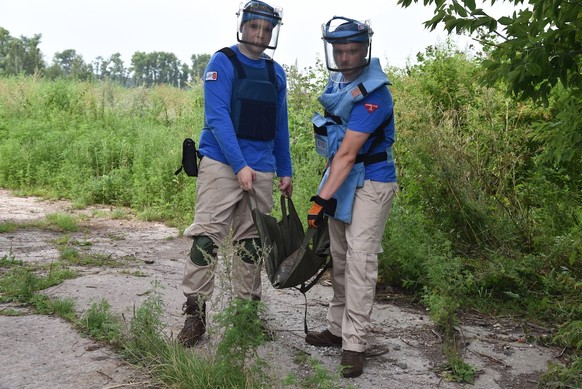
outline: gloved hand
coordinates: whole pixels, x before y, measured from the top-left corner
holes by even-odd
[[[313,228],[318,228],[323,223],[324,213],[332,216],[335,214],[335,210],[337,202],[336,198],[333,198],[326,200],[317,195],[313,197],[309,200],[313,202],[312,206],[308,213],[308,225]]]

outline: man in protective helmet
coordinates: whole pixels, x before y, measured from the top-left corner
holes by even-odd
[[[261,212],[269,213],[273,206],[273,182],[277,174],[279,191],[288,196],[292,193],[292,170],[290,154],[286,89],[286,77],[282,67],[265,54],[265,50],[275,51],[281,20],[282,10],[261,1],[251,0],[237,12],[237,44],[221,49],[212,56],[205,70],[204,83],[204,103],[205,123],[200,135],[198,152],[200,159],[194,220],[183,234],[193,239],[190,255],[185,264],[182,287],[186,300],[182,311],[187,315],[184,326],[178,336],[179,342],[186,346],[193,346],[206,331],[206,303],[211,297],[214,287],[214,267],[218,249],[232,238],[236,251],[232,266],[232,279],[235,298],[257,302],[261,297],[260,258],[258,251],[261,246],[248,204],[244,199],[243,192],[253,192],[257,207]]]
[[[313,118],[317,152],[327,158],[328,164],[316,195],[310,199],[313,203],[308,215],[308,224],[314,228],[321,227],[325,215],[329,217],[330,251],[333,262],[332,273],[333,296],[329,304],[326,330],[306,333],[306,342],[315,346],[342,347],[341,365],[343,377],[356,377],[362,374],[367,343],[366,338],[370,325],[378,271],[378,254],[382,251],[381,242],[394,197],[398,189],[395,166],[391,148],[395,138],[392,97],[388,88],[390,84],[377,58],[371,58],[371,38],[373,33],[369,24],[342,17],[335,17],[322,26],[327,68],[331,71],[329,81],[319,100],[325,111],[325,115],[315,114]]]

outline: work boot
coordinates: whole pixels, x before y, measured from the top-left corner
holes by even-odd
[[[326,330],[319,332],[307,332],[305,339],[306,343],[316,346],[321,347],[338,347],[338,348],[342,346],[342,338],[338,336],[333,335],[330,331],[326,329]]]
[[[344,378],[352,378],[360,376],[363,372],[364,360],[364,352],[359,352],[344,350],[342,352],[341,360],[342,374]]]
[[[184,325],[177,338],[182,345],[186,347],[190,347],[196,344],[196,343],[206,331],[206,306],[205,302],[200,302],[197,296],[188,296],[186,301],[183,306],[183,314],[187,315]]]

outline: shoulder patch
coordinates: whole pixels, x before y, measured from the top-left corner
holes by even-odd
[[[376,104],[367,103],[363,105],[365,106],[365,107],[369,113],[373,113],[379,106]]]
[[[205,78],[206,81],[214,81],[218,79],[218,72],[214,71],[210,71],[206,73]]]

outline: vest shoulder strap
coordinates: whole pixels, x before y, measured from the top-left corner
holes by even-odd
[[[235,52],[229,47],[225,47],[219,50],[219,52],[221,52],[227,56],[235,68],[239,78],[243,79],[246,78],[246,73],[243,66],[242,65],[238,59]]]
[[[239,78],[242,79],[246,78],[246,73],[243,66],[237,57],[236,53],[229,47],[225,47],[217,51],[221,52],[227,56],[235,68],[237,72]],[[265,58],[266,63],[268,72],[269,81],[275,85],[275,73],[273,60],[270,58]]]
[[[384,130],[390,123],[392,119],[393,115],[393,110],[388,118],[382,122],[374,132],[369,135],[374,138],[369,148],[367,153],[359,154],[356,158],[356,163],[363,162],[366,166],[368,165],[386,160],[388,154],[384,151],[372,154],[371,155],[371,151],[379,145],[385,139],[384,134]]]

